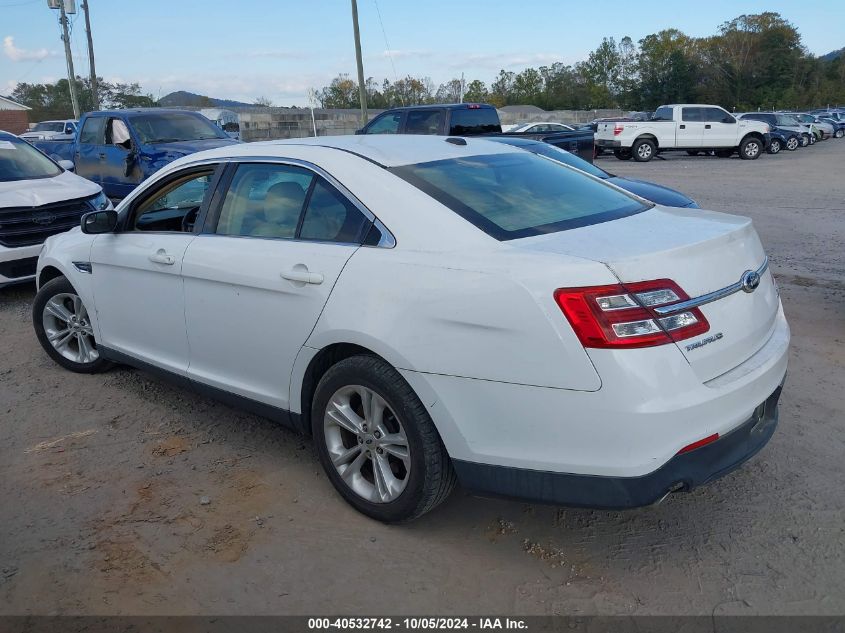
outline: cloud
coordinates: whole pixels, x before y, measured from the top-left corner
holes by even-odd
[[[502,68],[523,67],[537,65],[546,65],[558,62],[565,62],[564,56],[557,53],[508,53],[480,54],[476,53],[462,56],[456,55],[451,58],[453,61],[448,65],[452,68],[485,68],[497,70]]]
[[[57,53],[49,51],[45,48],[34,50],[28,50],[19,48],[15,45],[13,36],[9,35],[4,37],[3,42],[3,51],[6,57],[14,62],[31,61],[40,61],[50,57],[55,57]]]
[[[433,51],[423,50],[411,50],[391,49],[387,49],[372,58],[388,59],[392,59],[425,58],[431,57],[433,55]]]

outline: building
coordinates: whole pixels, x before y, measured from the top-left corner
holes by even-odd
[[[18,103],[7,97],[0,95],[0,131],[4,131],[16,134],[20,134],[28,130],[29,124],[29,112],[31,108]]]

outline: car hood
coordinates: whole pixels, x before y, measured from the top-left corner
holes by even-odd
[[[100,193],[101,189],[99,185],[66,171],[61,174],[52,178],[35,179],[0,182],[0,208],[21,207],[34,207],[52,203],[94,196]]]
[[[220,138],[211,139],[173,142],[167,143],[156,143],[150,145],[155,151],[186,155],[197,152],[216,148],[224,146],[238,144],[239,141],[229,138],[224,139]]]
[[[658,204],[673,207],[688,207],[696,204],[693,200],[685,195],[673,189],[653,183],[634,179],[630,179],[617,176],[613,176],[606,180],[634,194]]]

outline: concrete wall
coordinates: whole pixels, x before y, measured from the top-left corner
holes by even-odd
[[[306,108],[299,109],[250,107],[252,108],[230,108],[239,114],[241,138],[245,142],[292,138],[300,138],[314,136],[310,110]],[[580,111],[561,110],[545,112],[519,113],[498,111],[503,124],[512,124],[536,121],[552,121],[564,123],[586,123],[596,118],[620,116],[624,114],[622,110],[598,110]],[[314,109],[314,115],[318,136],[342,135],[353,134],[360,127],[360,112],[356,109]],[[384,110],[368,110],[370,120],[379,114]]]

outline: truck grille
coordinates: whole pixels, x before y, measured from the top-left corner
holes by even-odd
[[[7,247],[17,247],[28,246],[43,243],[47,237],[60,233],[79,225],[81,215],[94,209],[85,199],[78,199],[34,207],[0,208],[0,244]]]

